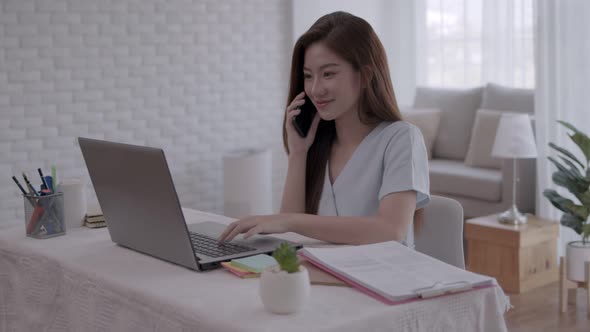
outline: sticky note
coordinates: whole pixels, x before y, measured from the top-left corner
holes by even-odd
[[[235,259],[231,261],[231,265],[232,265],[245,270],[257,273],[261,273],[265,269],[270,266],[277,265],[277,261],[271,256],[264,254],[257,255],[243,258]]]
[[[230,264],[230,262],[222,262],[221,265],[228,271],[240,277],[241,278],[256,278],[260,276],[260,274],[241,269]]]

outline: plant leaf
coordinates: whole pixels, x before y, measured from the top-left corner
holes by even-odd
[[[569,170],[575,174],[577,176],[575,177],[585,178],[585,175],[581,173],[581,172],[577,166],[577,165],[572,162],[568,159],[560,155],[559,158],[565,163],[569,166]]]
[[[569,136],[572,140],[580,149],[586,158],[586,165],[590,160],[590,138],[582,132],[575,127],[569,123],[564,121],[558,120],[557,122],[561,124],[575,133]]]
[[[547,158],[560,170],[557,172],[563,175],[563,177],[560,175],[557,176],[559,182],[555,182],[567,188],[571,193],[575,195],[584,206],[590,207],[590,191],[589,193],[590,182],[580,173],[575,165],[568,160],[560,156],[560,158],[569,164],[570,168],[567,168],[559,163],[558,161],[551,157]]]
[[[588,238],[589,236],[590,238],[590,223],[587,223],[583,225],[582,230],[582,237],[584,242],[586,242]]]
[[[570,213],[580,218],[584,221],[588,218],[589,213],[588,208],[585,207],[581,205],[579,205],[572,203],[570,204],[568,203],[564,206],[570,211],[572,211]]]
[[[577,196],[580,193],[584,193],[587,189],[587,185],[581,182],[576,181],[576,180],[571,178],[565,173],[561,171],[557,171],[553,173],[552,178],[555,183],[556,184],[565,188],[569,190],[568,191]]]
[[[546,189],[543,193],[544,196],[547,197],[554,207],[555,207],[566,214],[570,214],[577,217],[581,220],[580,222],[584,221],[588,218],[589,212],[588,207],[583,206],[575,204],[572,200],[565,198],[560,195],[554,190],[550,189]]]
[[[590,160],[590,138],[587,136],[581,133],[577,133],[569,137],[578,145],[578,146],[583,153],[585,155],[587,164]]]
[[[561,211],[565,213],[570,213],[570,211],[566,207],[570,205],[568,204],[573,204],[573,201],[563,197],[554,190],[552,189],[548,189],[544,190],[543,195],[547,198],[548,198],[552,205]]]
[[[552,157],[548,157],[549,160],[562,172],[566,174],[569,179],[576,181],[585,181],[584,177],[583,177],[579,171],[576,173],[577,169],[574,170],[576,171],[573,171],[564,166]]]
[[[273,253],[272,255],[279,264],[282,270],[287,271],[285,272],[291,273],[298,272],[300,263],[299,263],[295,248],[290,246],[284,241]]]
[[[579,217],[566,213],[564,213],[561,218],[560,222],[563,226],[568,227],[575,231],[578,234],[582,234],[583,230],[583,219],[582,221]]]
[[[580,201],[581,204],[585,206],[590,208],[590,186],[586,191],[576,196]]]
[[[575,133],[579,132],[580,131],[571,124],[565,121],[561,120],[557,120],[557,122],[561,124],[565,127],[571,130]]]
[[[585,167],[577,158],[577,157],[565,149],[558,146],[553,143],[549,143],[549,147],[550,147],[557,151],[561,153],[573,161],[574,161],[580,165],[580,167],[585,168]]]

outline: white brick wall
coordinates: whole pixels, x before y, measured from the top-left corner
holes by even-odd
[[[23,204],[18,190],[9,178],[24,171],[37,183],[36,167],[43,167],[48,174],[51,164],[56,164],[60,177],[86,177],[89,198],[94,195],[75,137],[82,136],[160,147],[165,150],[182,205],[218,213],[222,213],[222,156],[225,151],[249,147],[269,147],[273,149],[275,209],[279,204],[285,164],[281,143],[281,120],[286,93],[291,47],[291,1],[257,0],[100,0],[1,0],[0,5],[0,194],[0,222],[23,219]]]

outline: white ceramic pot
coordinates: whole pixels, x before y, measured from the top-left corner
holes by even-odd
[[[590,241],[587,241],[585,244],[581,241],[572,241],[567,244],[566,253],[567,279],[574,281],[584,282],[586,277],[584,269],[585,267],[585,262],[590,262]]]
[[[304,266],[300,266],[299,272],[291,273],[280,270],[278,266],[265,269],[261,275],[259,291],[260,297],[265,308],[272,313],[283,314],[287,314],[294,313],[300,310],[306,302],[309,296],[310,290],[310,282],[308,272]]]

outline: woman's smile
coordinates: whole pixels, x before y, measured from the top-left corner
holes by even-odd
[[[325,109],[326,107],[332,100],[319,100],[315,102],[315,103],[318,109]]]

